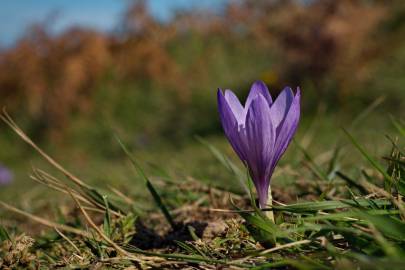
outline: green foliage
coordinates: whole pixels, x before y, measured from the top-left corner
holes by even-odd
[[[9,234],[4,226],[0,227],[1,252],[12,252],[13,256],[0,262],[8,266],[35,265],[31,250],[35,247],[40,262],[51,267],[90,267],[99,263],[106,267],[125,268],[137,263],[168,269],[177,263],[264,269],[271,267],[289,267],[295,269],[333,269],[340,268],[379,269],[385,264],[395,266],[400,264],[405,253],[405,206],[402,200],[404,177],[404,154],[398,142],[391,140],[391,150],[385,159],[387,163],[387,170],[353,136],[346,132],[349,139],[364,157],[369,167],[360,174],[342,172],[341,157],[345,154],[340,145],[335,147],[327,160],[321,161],[300,144],[296,143],[303,163],[307,164],[307,170],[300,169],[303,178],[315,179],[300,187],[294,183],[296,189],[308,193],[311,187],[315,186],[310,195],[312,199],[306,200],[304,194],[300,201],[283,204],[276,203],[269,209],[260,210],[256,206],[251,181],[247,182],[248,194],[232,193],[233,187],[217,189],[195,181],[185,182],[171,179],[171,173],[156,165],[150,164],[161,181],[154,181],[155,185],[125,145],[118,139],[119,143],[163,215],[156,220],[143,213],[139,217],[132,209],[137,202],[118,192],[110,195],[85,183],[67,171],[29,140],[14,123],[9,122],[14,130],[57,169],[65,173],[76,188],[71,188],[55,177],[39,169],[34,169],[33,179],[47,186],[70,195],[84,214],[88,211],[101,213],[99,225],[94,225],[86,213],[85,217],[90,227],[85,230],[83,222],[78,219],[74,224],[57,211],[60,224],[55,224],[58,234],[52,233],[37,238],[34,245],[31,239],[21,250],[14,245],[23,239]],[[234,181],[246,182],[243,170],[218,148],[206,140],[199,138],[200,142],[205,146]],[[203,204],[209,207],[222,201],[226,193],[232,194],[231,203],[239,217],[227,218],[218,216],[207,220],[207,214],[199,213]],[[220,227],[218,220],[224,219],[225,228],[209,237],[204,236],[196,223],[181,224],[190,215],[197,222],[206,221]],[[46,220],[1,203],[8,209],[24,215],[44,224],[50,224]],[[143,224],[160,224],[163,217],[167,222],[166,228],[158,234]],[[183,216],[182,211],[176,211],[176,217],[168,210],[168,204],[172,207],[191,207],[191,211]],[[159,246],[158,250],[150,248],[141,249],[138,242]],[[275,223],[262,211],[271,211],[275,213]],[[188,206],[197,199],[201,206]],[[208,193],[212,194],[207,198],[203,197]],[[80,257],[70,256],[77,253]],[[338,177],[344,181],[339,182]]]

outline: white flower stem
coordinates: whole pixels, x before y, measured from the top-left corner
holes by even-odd
[[[269,185],[268,192],[267,206],[270,207],[272,207],[273,203],[272,202],[272,196],[271,185]],[[266,213],[266,215],[274,224],[275,222],[273,210],[268,210],[270,211],[265,211]]]

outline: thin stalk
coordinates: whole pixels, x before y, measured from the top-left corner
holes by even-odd
[[[274,215],[272,207],[273,203],[272,200],[273,202],[272,196],[271,185],[269,185],[268,192],[267,207],[269,207],[272,209],[268,211],[265,211],[267,217],[274,223],[275,223]]]
[[[62,231],[68,232],[71,233],[85,237],[89,238],[89,234],[85,231],[67,225],[56,223],[46,219],[37,216],[29,213],[27,212],[14,207],[4,202],[0,201],[0,206],[10,211],[21,215],[25,217],[43,225],[46,226],[58,229]]]

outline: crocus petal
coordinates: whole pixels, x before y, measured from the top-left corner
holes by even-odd
[[[265,83],[261,81],[255,81],[251,87],[250,91],[245,104],[245,108],[247,111],[249,107],[252,100],[256,98],[259,94],[263,96],[267,102],[270,107],[272,103],[272,98],[267,87]]]
[[[282,122],[279,127],[276,141],[274,147],[273,158],[272,162],[273,170],[279,160],[283,154],[286,150],[292,139],[295,133],[298,126],[300,115],[300,99],[301,95],[299,87],[297,88],[297,92],[293,99],[292,103],[287,114]]]
[[[231,145],[242,161],[246,160],[245,150],[241,141],[241,137],[239,134],[239,125],[235,116],[232,110],[224,96],[221,90],[222,89],[218,89],[217,96],[218,102],[218,106],[220,117],[221,122],[226,136]]]
[[[300,116],[300,89],[298,88],[295,96],[290,88],[285,88],[273,103],[267,88],[264,83],[258,81],[253,84],[244,108],[232,91],[228,90],[223,94],[221,90],[218,91],[218,102],[221,121],[226,135],[235,151],[247,167],[255,185],[259,199],[259,204],[261,208],[265,207],[268,199],[268,189],[272,175],[276,165],[283,154],[286,150],[297,128]]]
[[[246,132],[248,144],[247,162],[259,196],[260,206],[264,208],[267,198],[267,191],[269,183],[269,177],[266,173],[271,165],[270,163],[272,159],[272,152],[275,141],[275,131],[270,116],[270,109],[267,100],[260,94],[255,98],[253,99],[248,110],[246,121]]]
[[[290,87],[286,87],[279,95],[276,99],[272,105],[270,110],[271,116],[272,121],[276,128],[278,128],[280,124],[286,116],[289,110],[291,103],[293,102],[294,96],[292,89]]]
[[[239,124],[244,124],[245,120],[243,113],[244,108],[243,107],[239,100],[236,96],[231,90],[227,89],[225,90],[225,94],[224,96],[227,102]]]

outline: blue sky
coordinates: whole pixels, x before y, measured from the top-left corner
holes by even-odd
[[[98,30],[107,31],[112,30],[117,24],[121,16],[129,2],[128,0],[2,0],[0,3],[0,46],[9,46],[20,36],[24,33],[25,29],[31,24],[37,22],[52,21],[52,30],[57,32],[64,29],[69,26],[76,25],[91,27]],[[191,9],[195,8],[204,9],[219,9],[227,0],[146,0],[147,4],[152,14],[160,20],[168,20],[172,16],[174,11],[181,9]],[[55,18],[50,15],[54,14]]]

